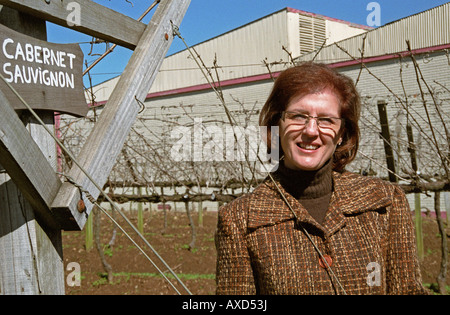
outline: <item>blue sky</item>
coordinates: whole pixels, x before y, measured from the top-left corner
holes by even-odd
[[[367,16],[372,12],[366,9],[370,2],[378,2],[380,10],[381,25],[421,12],[448,2],[443,0],[381,0],[375,1],[365,0],[229,0],[191,0],[190,6],[180,26],[180,32],[190,46],[211,38],[284,8],[289,7],[319,14],[359,24],[367,25]],[[119,47],[90,71],[94,85],[119,75],[123,70],[133,51]],[[91,37],[72,31],[62,27],[48,24],[48,41],[59,43],[79,43],[85,54],[84,58],[90,63],[99,57],[89,54],[91,47],[88,43]],[[117,11],[136,19],[140,16],[154,0],[93,0],[96,2]],[[181,40],[176,38],[169,51],[169,55],[185,48]],[[93,53],[102,54],[105,50],[106,44],[99,44],[94,48]],[[150,16],[142,21],[148,23]]]

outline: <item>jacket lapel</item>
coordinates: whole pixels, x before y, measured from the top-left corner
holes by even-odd
[[[370,178],[347,172],[342,174],[338,173],[334,173],[334,191],[339,208],[344,214],[349,215],[375,210],[389,206],[392,202],[389,193],[379,188],[382,187],[377,181],[372,178]]]
[[[248,222],[248,227],[251,229],[255,229],[259,227],[274,225],[285,221],[292,220],[294,217],[293,211],[300,222],[308,223],[320,228],[321,228],[314,219],[310,216],[308,212],[292,195],[285,191],[285,190],[278,181],[273,182],[269,179],[267,179],[255,189],[253,196],[250,202],[250,208]],[[280,192],[285,196],[286,200],[291,205],[292,211],[281,196]]]

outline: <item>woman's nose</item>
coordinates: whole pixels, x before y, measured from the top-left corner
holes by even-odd
[[[303,132],[305,134],[312,136],[317,136],[319,133],[319,128],[317,122],[317,120],[313,118],[310,118],[305,125]]]

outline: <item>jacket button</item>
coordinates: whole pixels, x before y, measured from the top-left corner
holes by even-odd
[[[324,260],[325,259],[327,264],[331,267],[332,265],[332,260],[331,256],[327,255],[323,255]],[[323,269],[327,269],[327,266],[323,260],[322,257],[319,257],[319,263],[320,267],[325,268]]]

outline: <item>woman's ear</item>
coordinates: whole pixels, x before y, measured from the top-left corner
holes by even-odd
[[[339,135],[338,139],[337,146],[341,146],[343,142],[344,138],[345,130],[346,129],[342,128],[339,130],[338,137]]]

